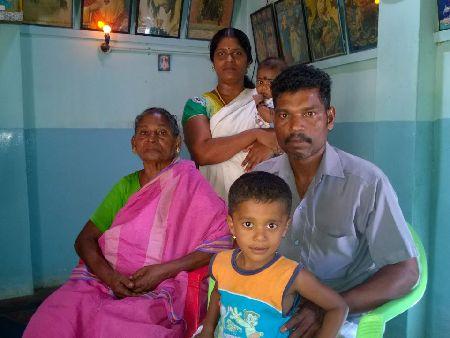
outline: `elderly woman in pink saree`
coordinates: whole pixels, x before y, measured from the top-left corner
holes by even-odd
[[[133,150],[143,161],[144,169],[123,178],[112,190],[82,230],[76,241],[75,247],[82,261],[73,271],[70,279],[44,302],[32,318],[23,337],[182,337],[185,329],[183,318],[187,287],[187,272],[208,263],[212,253],[231,247],[231,240],[226,224],[226,206],[191,162],[177,159],[180,143],[178,126],[173,116],[162,108],[149,108],[136,118],[135,133],[132,139]],[[108,217],[113,218],[112,225],[108,225]],[[105,210],[110,213],[105,216]]]

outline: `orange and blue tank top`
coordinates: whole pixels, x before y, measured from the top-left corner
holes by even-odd
[[[221,338],[249,337],[254,338],[263,337],[288,337],[290,332],[280,333],[280,328],[289,318],[299,301],[298,295],[288,312],[283,314],[283,300],[288,290],[303,266],[296,262],[276,254],[274,258],[264,266],[256,270],[244,270],[238,267],[236,259],[240,249],[219,252],[211,262],[211,276],[216,280],[220,297],[220,317],[215,336]]]

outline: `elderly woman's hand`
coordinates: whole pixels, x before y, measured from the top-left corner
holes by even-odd
[[[113,271],[106,281],[107,284],[111,289],[117,298],[123,298],[127,297],[136,296],[137,295],[133,292],[134,284],[129,278],[115,271]]]
[[[164,280],[170,277],[170,274],[165,264],[156,264],[143,267],[134,273],[130,278],[134,283],[133,292],[140,294],[146,293],[152,290]]]
[[[274,155],[274,151],[270,148],[258,142],[255,142],[249,147],[247,156],[241,164],[245,171],[248,172],[252,170],[256,165],[270,158]]]

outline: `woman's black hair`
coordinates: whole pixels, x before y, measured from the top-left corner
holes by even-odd
[[[236,38],[240,46],[244,49],[247,59],[249,66],[253,62],[251,45],[249,40],[246,34],[242,31],[236,28],[228,27],[229,28],[224,28],[218,31],[213,37],[210,42],[210,58],[211,62],[214,62],[214,54],[216,50],[218,45],[223,38]],[[256,87],[246,74],[244,80],[244,87],[252,89]]]
[[[163,108],[157,107],[152,107],[145,110],[135,118],[134,129],[136,134],[136,132],[138,127],[141,120],[146,116],[155,114],[159,114],[163,116],[167,121],[169,125],[169,127],[172,133],[176,138],[180,135],[180,131],[176,117]]]

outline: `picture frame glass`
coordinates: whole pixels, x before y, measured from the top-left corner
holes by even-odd
[[[378,26],[378,6],[374,1],[362,0],[345,0],[345,11],[346,23],[349,47],[350,52],[355,52],[371,48],[375,48],[377,46]]]
[[[274,3],[277,27],[281,52],[286,63],[290,65],[297,63],[306,63],[310,61],[309,49],[306,28],[304,14],[302,5],[300,1],[292,0],[281,0]]]
[[[448,0],[438,0],[438,11],[439,25],[439,29],[442,30],[450,29],[450,1]]]
[[[234,0],[191,0],[188,22],[187,38],[191,39],[206,40],[211,40],[215,33],[221,29],[231,26],[234,6]]]
[[[73,24],[72,18],[73,0],[60,0],[56,1],[46,0],[23,0],[23,23],[61,27],[72,28]]]
[[[101,21],[111,27],[112,32],[125,33],[129,33],[130,25],[130,18],[131,0],[82,0],[81,29],[94,30],[101,30],[98,26],[98,22]]]
[[[309,45],[313,61],[315,61],[331,57],[345,54],[343,34],[342,26],[340,20],[340,9],[338,4],[338,0],[304,0],[304,5],[307,27]]]
[[[257,60],[260,63],[267,58],[272,57],[280,58],[278,43],[274,13],[272,5],[268,5],[250,15],[255,45]]]
[[[178,38],[180,35],[181,17],[183,5],[183,0],[138,0],[138,8],[136,24],[136,34],[150,35],[157,36]]]

